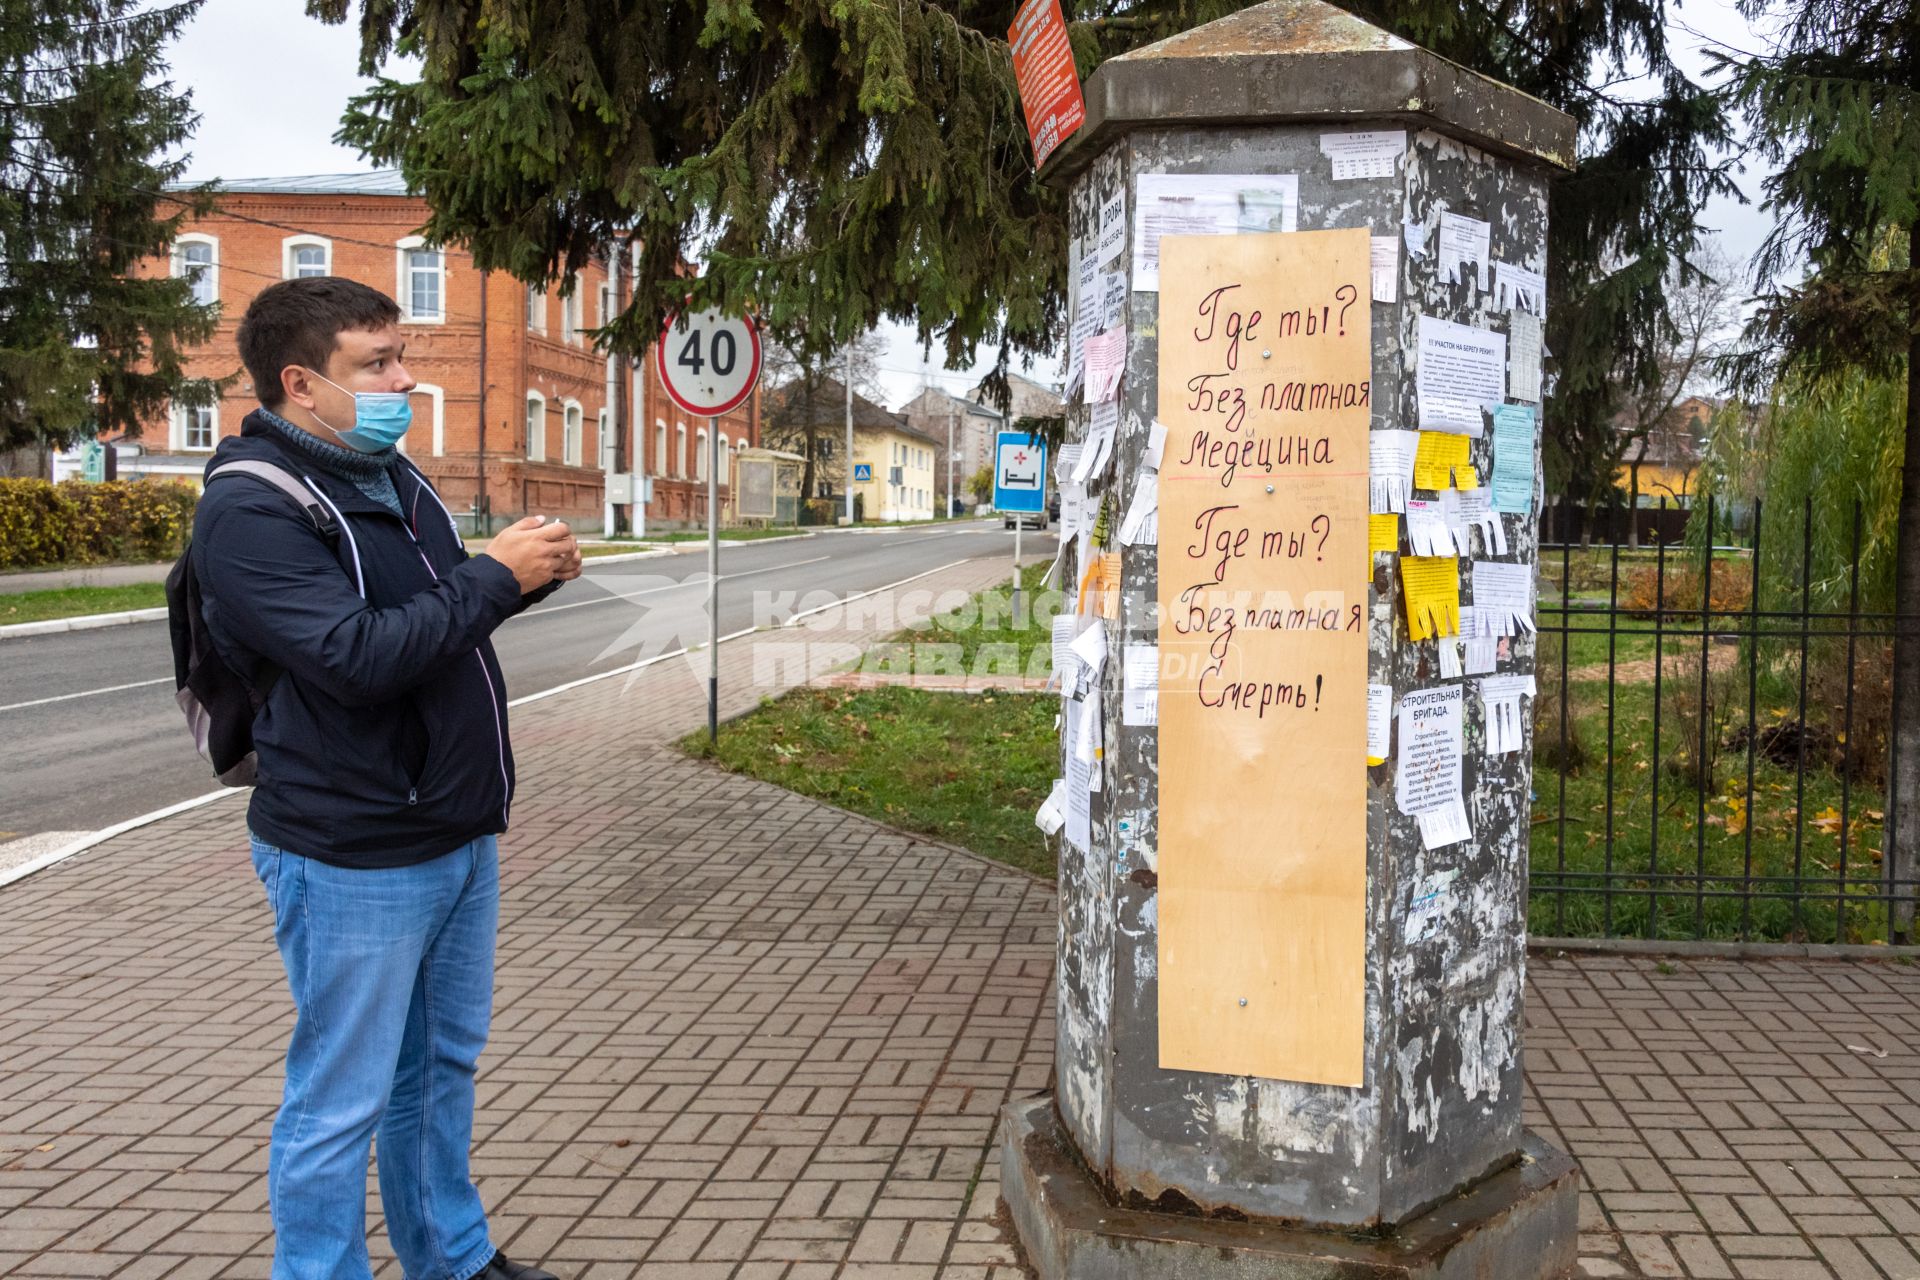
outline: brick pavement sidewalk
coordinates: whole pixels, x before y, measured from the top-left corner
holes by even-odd
[[[523,787],[503,854],[504,899],[494,1037],[483,1063],[474,1165],[501,1246],[578,1280],[632,1277],[893,1280],[1011,1280],[1022,1274],[996,1212],[993,1118],[1006,1099],[1044,1091],[1050,1071],[1054,902],[1048,885],[681,756],[667,742],[703,719],[701,684],[677,661],[520,707],[513,716]],[[0,1276],[266,1277],[271,1256],[263,1182],[289,1012],[263,897],[247,868],[242,806],[230,799],[136,831],[0,891]],[[1529,1022],[1530,1121],[1581,1159],[1589,1181],[1583,1242],[1588,1274],[1920,1279],[1910,1239],[1920,1227],[1920,969],[1863,963],[1677,963],[1545,957],[1534,962]],[[874,634],[858,625],[737,642],[722,651],[731,710],[753,704],[752,676],[795,684]],[[918,586],[973,589],[999,576],[968,565]],[[375,1218],[372,1246],[382,1277],[399,1275]]]

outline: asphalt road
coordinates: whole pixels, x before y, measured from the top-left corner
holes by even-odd
[[[204,761],[194,752],[174,700],[166,623],[156,622],[0,641],[0,740],[6,744],[0,775],[0,841],[52,831],[92,831],[207,792],[217,785]],[[596,567],[536,608],[506,623],[493,638],[514,699],[706,639],[705,546],[697,551]],[[722,636],[971,558],[1011,557],[1013,534],[988,521],[956,526],[909,525],[878,531],[826,531],[807,538],[722,545],[720,631]],[[1027,533],[1022,552],[1052,554],[1053,536]]]

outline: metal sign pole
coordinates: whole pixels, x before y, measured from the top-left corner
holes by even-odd
[[[717,745],[717,699],[719,626],[718,619],[719,597],[719,554],[717,489],[719,417],[709,418],[707,497],[708,532],[709,692],[708,720],[710,745]]]
[[[845,383],[845,441],[846,455],[845,474],[848,479],[845,501],[845,523],[851,527],[855,522],[855,499],[852,481],[854,461],[854,438],[851,339],[846,350],[843,376]]]
[[[1024,521],[1024,515],[1015,515],[1015,540],[1013,558],[1012,583],[1012,598],[1011,602],[1013,619],[1012,626],[1020,627],[1020,592],[1021,588],[1020,575],[1021,544]]]
[[[708,420],[707,459],[708,583],[708,722],[710,746],[717,746],[718,713],[719,573],[719,435],[721,416],[751,399],[760,373],[763,353],[758,332],[750,317],[729,318],[714,309],[691,316],[681,313],[670,317],[657,345],[655,360],[664,392],[690,415]]]

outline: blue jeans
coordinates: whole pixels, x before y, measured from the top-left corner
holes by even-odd
[[[371,1280],[365,1220],[368,1147],[378,1129],[378,1181],[389,1234],[408,1280],[465,1280],[483,1269],[494,1253],[480,1197],[469,1176],[475,1072],[489,1029],[498,902],[496,838],[487,836],[423,864],[383,870],[347,870],[252,840],[252,858],[275,915],[275,934],[298,1015],[287,1056],[284,1098],[272,1130],[268,1187],[275,1240],[272,1280]]]

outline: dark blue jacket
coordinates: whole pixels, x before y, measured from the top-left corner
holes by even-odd
[[[252,414],[238,436],[221,440],[208,469],[242,457],[271,462],[301,477],[333,507],[342,530],[333,546],[286,494],[251,476],[229,476],[209,485],[199,504],[191,547],[209,631],[226,662],[251,680],[264,660],[283,668],[253,726],[259,770],[248,822],[256,836],[290,852],[349,868],[390,867],[425,861],[508,826],[514,779],[504,681],[488,637],[502,622],[554,588],[523,597],[512,571],[488,556],[469,557],[446,510],[416,467],[399,456],[390,466],[404,519],[286,447]]]

